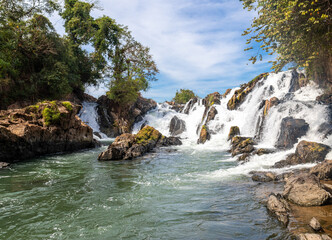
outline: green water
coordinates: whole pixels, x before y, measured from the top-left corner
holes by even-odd
[[[105,147],[69,154],[44,157],[13,165],[10,169],[0,170],[0,239],[195,239],[283,239],[287,237],[285,231],[273,218],[269,217],[264,206],[260,203],[256,195],[255,186],[248,177],[239,175],[226,178],[215,176],[214,172],[219,169],[230,169],[238,163],[227,161],[229,157],[227,153],[215,151],[204,151],[196,152],[189,148],[180,148],[175,152],[169,152],[164,149],[140,159],[133,161],[107,162],[97,162],[97,156]]]

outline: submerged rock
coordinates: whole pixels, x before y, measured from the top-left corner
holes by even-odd
[[[174,137],[168,138],[164,136],[157,130],[150,126],[146,126],[136,134],[132,134],[126,133],[121,135],[117,137],[113,143],[109,146],[107,150],[103,152],[98,156],[98,160],[102,161],[119,160],[124,160],[136,158],[142,156],[146,153],[149,152],[158,146],[162,146],[181,145],[182,143],[178,138]]]
[[[0,111],[0,161],[9,162],[19,161],[41,155],[62,152],[74,151],[86,148],[90,148],[95,146],[95,142],[93,138],[93,131],[88,125],[84,124],[76,114],[80,111],[81,106],[73,104],[69,102],[52,101],[52,102],[45,101],[22,109],[15,109],[4,111]]]
[[[289,205],[285,199],[279,194],[276,195],[272,193],[269,197],[268,200],[267,205],[267,209],[276,216],[278,220],[284,224],[286,226],[288,225],[289,219],[289,213],[290,209]]]
[[[185,121],[184,121],[180,119],[176,116],[175,116],[171,119],[170,126],[170,134],[173,136],[179,135],[181,134],[186,130],[186,126]]]
[[[280,132],[279,135],[276,145],[277,148],[284,149],[288,149],[292,148],[294,144],[298,141],[298,139],[306,134],[309,128],[309,125],[302,119],[295,119],[291,117],[287,117],[283,119],[282,119]]]
[[[292,202],[299,205],[304,206],[319,206],[324,204],[328,202],[331,197],[330,193],[323,189],[323,187],[316,176],[307,174],[299,174],[301,175],[289,177],[286,181],[285,187],[284,189],[283,196]]]

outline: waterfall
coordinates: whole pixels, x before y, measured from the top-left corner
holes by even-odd
[[[102,139],[106,139],[108,138],[104,133],[100,132],[100,128],[99,126],[98,119],[97,108],[98,104],[94,102],[88,102],[84,101],[82,104],[82,108],[79,114],[79,116],[83,122],[90,126],[93,130],[94,134],[94,137],[99,140],[102,138]]]
[[[192,106],[188,114],[180,113],[171,110],[169,105],[165,103],[159,104],[157,108],[146,115],[142,121],[134,125],[134,132],[138,131],[143,123],[150,125],[159,130],[163,135],[170,136],[169,127],[172,117],[176,116],[180,119],[184,120],[186,124],[186,131],[180,135],[184,143],[183,147],[192,148],[196,151],[226,150],[230,150],[230,142],[226,140],[231,126],[238,126],[242,136],[249,137],[255,137],[259,132],[261,133],[257,147],[269,148],[273,149],[278,139],[282,119],[286,117],[291,117],[299,119],[304,119],[309,125],[309,130],[305,136],[301,137],[298,141],[305,140],[323,143],[332,147],[332,135],[325,139],[323,134],[318,131],[320,125],[330,121],[328,107],[317,102],[315,98],[323,93],[315,83],[311,82],[306,86],[294,92],[291,91],[292,85],[292,71],[287,71],[276,74],[271,72],[268,77],[259,81],[251,92],[246,97],[244,101],[237,110],[228,110],[227,107],[228,102],[238,88],[234,88],[225,98],[220,99],[221,105],[213,105],[218,112],[214,120],[210,121],[207,126],[213,133],[210,140],[203,144],[197,144],[197,140],[199,136],[196,132],[197,127],[201,124],[205,108],[201,99]],[[231,170],[235,175],[237,172],[248,173],[252,170],[262,170],[285,158],[287,154],[294,152],[297,144],[291,149],[261,156],[256,155],[251,157],[249,161]],[[265,117],[263,125],[260,124],[263,113],[262,102],[271,99],[273,96],[280,100],[279,104],[271,108]],[[217,171],[216,175],[225,174],[224,170],[219,170],[223,173]],[[332,157],[332,150],[327,156]],[[190,106],[189,101],[184,107]]]

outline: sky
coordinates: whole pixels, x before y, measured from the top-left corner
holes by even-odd
[[[244,51],[246,44],[246,37],[241,35],[244,30],[249,27],[255,13],[246,11],[239,0],[99,0],[97,4],[99,9],[95,9],[92,14],[95,18],[105,15],[115,19],[120,24],[128,26],[134,38],[146,46],[150,47],[150,51],[160,71],[157,82],[152,82],[149,90],[143,93],[144,97],[151,98],[159,102],[168,101],[174,97],[177,90],[182,89],[189,89],[194,91],[198,96],[203,97],[210,93],[218,91],[222,94],[226,89],[238,86],[249,81],[260,73],[271,71],[271,65],[265,61],[254,64],[248,61],[251,53]],[[105,93],[105,87],[101,86],[99,89],[87,88],[87,92],[97,97]],[[53,17],[53,21],[57,30],[63,34],[63,21],[58,17]]]

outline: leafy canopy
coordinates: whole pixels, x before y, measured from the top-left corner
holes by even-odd
[[[180,89],[180,91],[177,91],[175,97],[173,99],[174,102],[180,104],[184,104],[190,100],[191,99],[195,97],[197,97],[193,91],[188,89]]]
[[[305,67],[309,73],[321,75],[328,75],[329,68],[331,70],[332,38],[331,28],[332,18],[332,4],[330,0],[241,0],[245,8],[249,10],[257,10],[258,16],[253,19],[252,26],[243,33],[249,36],[247,43],[253,45],[254,41],[260,44],[260,49],[250,59],[254,64],[257,60],[257,58],[262,59],[262,51],[271,55],[277,53],[277,59],[272,61],[274,70],[278,72],[287,64],[291,63],[298,67]],[[252,46],[244,50],[254,49]]]

